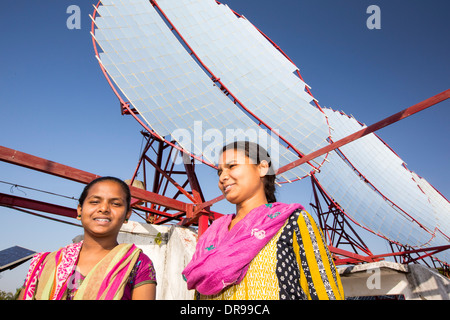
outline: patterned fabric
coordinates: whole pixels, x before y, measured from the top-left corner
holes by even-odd
[[[25,283],[24,288],[24,300],[34,299],[41,300],[64,300],[68,298],[67,294],[74,285],[73,276],[80,251],[82,246],[82,242],[78,243],[72,244],[51,253],[42,253],[38,254],[32,259]],[[134,269],[138,258],[141,254],[141,250],[132,244],[122,244],[117,246],[112,250],[90,271],[77,289],[72,298],[77,299],[117,300],[122,298],[127,283],[130,275]]]
[[[26,300],[36,299],[61,300],[67,288],[67,284],[66,281],[71,273],[75,265],[82,246],[82,242],[78,242],[64,247],[57,251],[51,253],[47,252],[36,254],[31,261],[29,271],[26,278],[24,288],[24,294],[23,299]]]
[[[132,291],[133,289],[145,284],[156,284],[156,274],[152,262],[145,254],[141,252],[136,263],[133,268],[128,278],[123,295],[121,300],[131,300],[132,296]],[[79,288],[82,284],[86,277],[79,272],[77,268],[75,268],[70,278],[68,288],[67,296],[67,300],[73,300],[76,293]]]
[[[44,264],[43,263],[49,252],[44,252],[42,253],[38,253],[31,258],[30,267],[22,290],[24,293],[23,300],[30,300],[34,298],[34,293],[35,293],[38,276]]]
[[[279,231],[269,242],[256,256],[251,262],[244,278],[239,284],[230,286],[216,295],[202,295],[197,293],[197,299],[204,300],[279,300],[279,290],[278,281],[276,273],[276,268],[277,260],[275,260],[277,248],[276,244],[283,229],[280,229]]]
[[[310,215],[305,210],[296,210],[277,233],[258,254],[251,262],[246,274],[242,281],[238,284],[229,286],[216,295],[204,295],[197,293],[197,299],[239,300],[262,299],[269,300],[314,299],[335,299],[340,300],[345,298],[339,275],[336,270],[332,259],[321,232]]]
[[[217,294],[229,285],[240,283],[244,277],[251,261],[282,227],[293,211],[303,207],[299,204],[272,203],[274,204],[262,205],[252,210],[228,232],[228,227],[234,215],[229,215],[222,217],[214,222],[200,238],[197,244],[195,252],[191,261],[183,271],[189,289],[195,289],[202,294],[207,295]]]

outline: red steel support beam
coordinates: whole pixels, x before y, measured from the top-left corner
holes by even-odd
[[[387,126],[403,119],[423,110],[443,101],[450,98],[450,89],[448,89],[440,93],[417,104],[412,106],[389,117],[356,132],[324,147],[284,166],[278,169],[277,174],[283,173],[331,151],[347,144],[364,136],[374,132]]]
[[[430,247],[428,248],[414,249],[386,254],[374,255],[373,258],[383,258],[393,256],[399,256],[407,254],[411,254],[415,253],[416,254],[425,252],[425,255],[421,256],[416,259],[412,259],[413,261],[423,259],[430,256],[440,252],[443,251],[450,249],[450,245],[442,245],[444,246]]]
[[[374,256],[365,256],[350,252],[350,251],[345,250],[331,246],[328,246],[329,249],[331,253],[347,257],[352,259],[342,259],[335,256],[336,259],[335,264],[337,265],[341,265],[349,263],[355,263],[366,262],[368,263],[378,261],[383,259],[379,257],[375,258]]]
[[[196,205],[204,202],[204,197],[201,191],[201,189],[195,172],[193,163],[189,161],[188,155],[183,154],[183,161],[188,179]],[[198,235],[199,237],[207,230],[209,222],[209,216],[204,214],[200,216],[198,222]],[[191,217],[186,216],[189,218]]]
[[[315,203],[309,203],[315,209],[319,222],[320,226],[327,238],[329,245],[333,247],[339,247],[339,245],[345,244],[350,245],[356,255],[360,250],[369,257],[373,256],[370,250],[351,225],[348,220],[345,214],[334,202],[321,187],[314,175],[312,175],[311,179]],[[328,211],[323,211],[320,199],[324,200]],[[328,219],[330,219],[332,223],[328,223]]]
[[[24,198],[6,194],[0,193],[0,205],[14,208],[17,207],[39,211],[58,215],[73,218],[77,218],[77,210],[75,209],[62,206]]]
[[[0,160],[8,163],[49,174],[77,182],[86,184],[100,176],[64,165],[45,159],[15,150],[0,146]]]
[[[193,214],[194,216],[201,211],[208,207],[212,206],[213,204],[225,199],[224,195],[221,195],[217,197],[208,201],[202,203],[195,206]]]
[[[15,150],[0,146],[0,160],[8,163],[39,171],[48,174],[53,175],[73,181],[86,184],[90,182],[94,179],[100,177],[100,176],[64,165]],[[132,197],[139,199],[145,202],[149,202],[176,210],[186,212],[188,208],[192,209],[192,204],[187,203],[144,190],[131,186],[130,187]]]

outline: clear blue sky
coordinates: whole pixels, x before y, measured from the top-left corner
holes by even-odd
[[[287,0],[272,1],[260,0],[223,0],[233,9],[242,14],[280,46],[300,69],[302,75],[321,105],[342,110],[368,125],[443,91],[450,87],[450,2],[446,0],[373,0],[317,1]],[[0,1],[0,30],[1,38],[0,81],[1,94],[0,145],[28,153],[100,175],[114,175],[124,179],[130,178],[136,166],[141,145],[140,125],[130,117],[120,115],[118,101],[103,76],[94,55],[90,34],[90,19],[93,9],[91,1],[41,0]],[[412,170],[425,178],[445,196],[450,197],[449,171],[448,166],[450,153],[449,142],[450,101],[446,101],[378,132],[379,136],[390,145]],[[16,244],[37,251],[52,251],[71,242],[72,238],[81,233],[83,229],[43,219],[0,207],[0,251]],[[0,162],[0,180],[75,197],[81,192],[83,186]],[[281,188],[278,194],[281,201],[308,204],[311,200],[310,182],[306,180]],[[21,284],[27,270],[26,265],[0,274],[0,290],[12,291]],[[55,201],[53,197],[0,183],[0,192],[35,198],[45,201]],[[79,5],[82,17],[81,30],[70,30],[66,28],[67,7],[73,4]],[[381,8],[381,30],[370,30],[366,27],[367,7],[374,4]],[[213,172],[207,168],[200,168],[200,178],[207,200],[220,194],[214,187],[208,187],[208,176]],[[222,203],[212,209],[228,214],[234,208]],[[58,203],[75,208],[76,201],[62,200],[58,197]],[[385,248],[380,248],[374,253],[384,253]]]

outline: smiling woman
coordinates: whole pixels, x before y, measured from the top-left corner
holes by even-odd
[[[224,147],[218,166],[219,186],[227,201],[236,205],[236,213],[224,216],[214,221],[204,234],[200,237],[192,259],[183,272],[189,289],[196,289],[198,299],[242,300],[249,299],[287,300],[328,299],[340,300],[345,297],[340,279],[322,233],[313,219],[299,203],[288,204],[276,202],[274,185],[275,177],[270,158],[266,150],[254,143],[246,141],[233,143]]]
[[[90,241],[90,237],[94,237],[96,241],[100,241],[112,245],[117,245],[116,238],[122,224],[127,222],[131,214],[130,202],[131,198],[128,186],[121,180],[110,177],[104,177],[96,180],[91,184],[87,185],[79,199],[79,204],[77,209],[78,213],[78,218],[82,223],[85,230],[85,242]]]
[[[79,199],[78,212],[78,218],[82,223],[84,230],[84,240],[79,243],[71,244],[53,253],[46,252],[37,254],[32,260],[20,298],[25,299],[50,300],[125,300],[154,299],[156,294],[156,277],[152,262],[142,251],[132,244],[118,244],[117,237],[122,224],[127,222],[131,214],[129,186],[119,179],[112,177],[102,177],[93,181],[85,187]]]

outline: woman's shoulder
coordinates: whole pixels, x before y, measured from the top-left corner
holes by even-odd
[[[48,260],[50,256],[54,256],[60,253],[62,253],[66,254],[69,252],[78,253],[78,252],[82,245],[82,242],[78,242],[76,243],[72,243],[58,249],[54,251],[44,251],[36,253],[33,257],[31,261],[31,264],[33,261],[37,261],[45,259]]]
[[[305,208],[299,203],[289,203],[279,202],[276,202],[272,203],[266,204],[266,207],[271,208],[281,209],[291,211],[293,212],[305,210]]]
[[[155,268],[152,261],[148,255],[141,251],[136,262],[132,272],[132,276],[130,278],[135,287],[139,285],[143,284],[143,282],[156,283],[156,273]]]
[[[137,261],[141,261],[141,263],[148,264],[153,264],[153,263],[149,256],[142,251],[139,254]]]
[[[306,222],[314,222],[314,218],[306,211],[304,207],[300,205],[300,206],[297,207],[293,209],[292,213],[289,218],[287,224],[296,226],[301,222],[299,221]]]
[[[44,260],[53,252],[37,252],[39,253],[35,253],[30,261],[30,265],[29,269],[30,269],[29,273],[36,267],[43,264]]]

